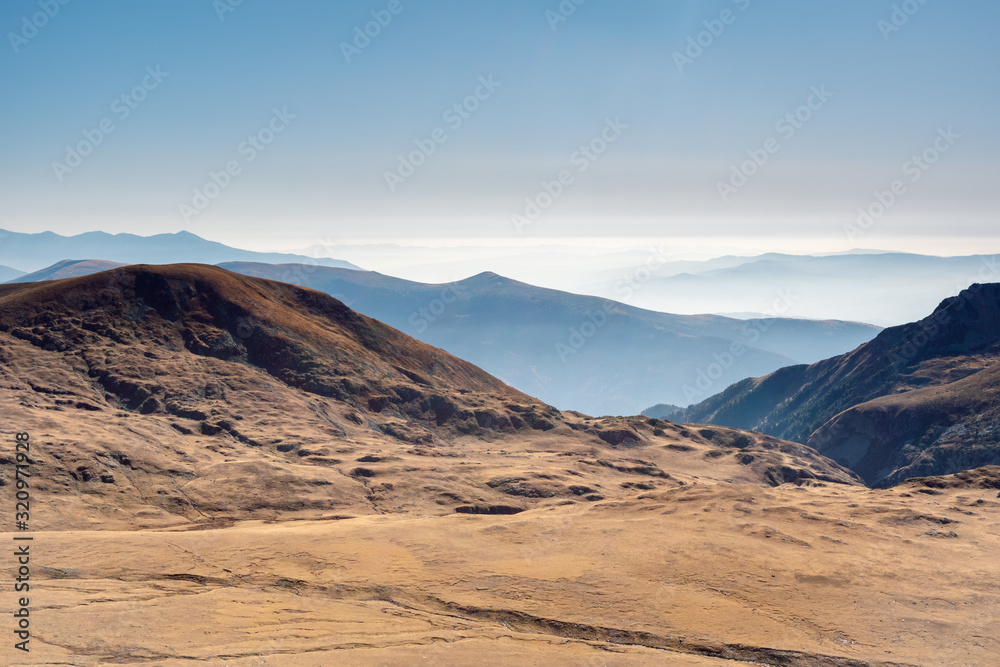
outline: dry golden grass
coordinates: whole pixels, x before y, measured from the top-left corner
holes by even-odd
[[[185,526],[159,530],[43,532],[33,542],[38,578],[32,590],[34,648],[29,659],[6,664],[189,664],[193,661],[232,665],[423,664],[709,665],[714,664],[831,665],[864,664],[995,665],[1000,658],[1000,570],[995,555],[1000,547],[1000,509],[995,490],[965,484],[924,494],[920,485],[883,491],[835,485],[779,488],[709,483],[658,491],[628,500],[546,507],[511,516],[371,516],[329,521],[239,522],[225,527]]]
[[[47,285],[0,288],[0,408],[5,430],[30,432],[32,465],[31,653],[15,652],[2,622],[1,664],[298,665],[817,665],[1000,665],[999,469],[873,491],[861,486],[851,473],[808,448],[754,433],[636,418],[596,419],[547,407],[467,364],[354,313],[321,294],[193,266],[129,269]],[[11,527],[13,438],[0,440],[0,527]],[[17,564],[8,556],[0,561],[6,591]],[[14,595],[0,595],[0,618],[11,619]]]

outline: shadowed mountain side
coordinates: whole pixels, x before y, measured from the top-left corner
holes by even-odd
[[[885,330],[879,336],[850,353],[807,366],[792,366],[763,377],[741,381],[719,394],[680,413],[679,418],[757,430],[810,445],[854,469],[870,484],[887,485],[917,474],[943,474],[1000,461],[1000,436],[994,426],[1000,414],[1000,398],[997,394],[997,356],[1000,351],[1000,284],[975,285],[942,302],[933,314],[921,321]]]
[[[813,361],[853,348],[874,336],[879,329],[868,325],[831,321],[820,322],[784,319],[745,321],[711,315],[681,316],[648,311],[607,300],[541,288],[485,273],[448,285],[433,285],[411,282],[371,272],[357,272],[311,266],[228,263],[222,267],[244,274],[300,284],[332,294],[357,310],[470,361],[511,384],[558,407],[594,414],[633,414],[658,400],[687,405],[745,376],[768,372],[797,361]]]

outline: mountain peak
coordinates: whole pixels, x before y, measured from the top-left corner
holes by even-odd
[[[484,271],[482,272],[471,276],[463,281],[475,281],[498,280],[509,280],[492,271]]]
[[[902,342],[921,348],[920,358],[942,353],[955,354],[968,354],[994,347],[1000,340],[1000,283],[976,283],[963,290],[956,296],[944,299],[929,317],[914,323],[887,330],[887,338],[898,338],[902,333]]]
[[[528,284],[496,273],[491,271],[484,271],[455,283],[462,285],[479,288],[486,286],[528,286]]]
[[[944,299],[935,311],[954,309],[963,310],[966,304],[972,305],[976,313],[980,315],[989,312],[1000,310],[1000,283],[974,283],[967,288],[963,290],[956,296]]]

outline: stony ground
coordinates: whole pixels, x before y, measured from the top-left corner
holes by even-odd
[[[995,665],[1000,659],[1000,564],[1000,506],[996,491],[975,480],[948,488],[916,484],[883,491],[836,485],[763,488],[757,485],[705,483],[640,494],[633,499],[549,506],[510,516],[452,515],[416,518],[395,515],[300,521],[248,521],[129,531],[49,531],[36,534],[37,581],[33,588],[33,652],[13,658],[5,645],[5,664],[95,664],[368,665],[428,664],[681,665]],[[3,617],[8,617],[10,596],[4,596]]]

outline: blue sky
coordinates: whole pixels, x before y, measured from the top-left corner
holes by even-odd
[[[160,1],[7,0],[1,5],[0,102],[3,199],[0,227],[14,230],[171,232],[183,229],[243,247],[311,245],[317,239],[511,240],[590,238],[754,238],[783,247],[799,242],[838,251],[854,247],[938,247],[936,238],[964,239],[980,250],[994,238],[1000,134],[997,128],[1000,5],[984,0],[707,1],[703,2],[508,0],[465,2],[439,0],[357,1],[174,0]],[[369,42],[358,41],[347,58],[343,47],[380,16],[385,24]],[[890,193],[896,180],[899,193],[861,229],[858,208],[877,213],[880,193]],[[912,157],[931,150],[937,161],[913,171]],[[798,112],[805,121],[779,131],[778,121]],[[75,167],[68,150],[95,143]],[[412,174],[399,164],[418,150]]]

